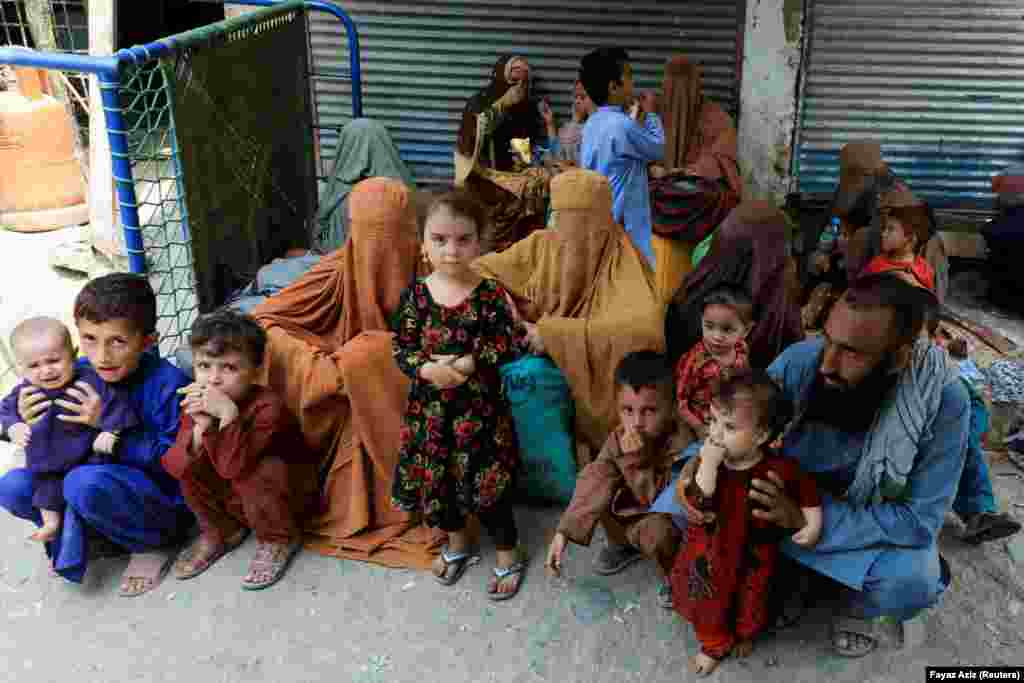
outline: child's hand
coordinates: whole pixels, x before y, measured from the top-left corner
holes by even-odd
[[[533,323],[526,322],[524,323],[527,333],[527,340],[532,352],[538,355],[544,355],[546,351],[543,340],[539,332],[538,326]]]
[[[26,448],[29,444],[31,437],[31,427],[22,422],[13,424],[6,433],[13,444],[21,448]]]
[[[806,523],[798,532],[791,537],[794,543],[805,548],[811,548],[817,545],[822,533],[823,527],[823,510],[821,506],[810,508],[802,508],[802,510]]]
[[[458,387],[464,383],[468,378],[450,365],[446,364],[431,362],[421,367],[420,372],[421,378],[439,389],[446,389]]]
[[[38,388],[29,386],[21,391],[18,398],[18,414],[22,422],[30,426],[40,421],[53,402],[47,398],[46,394]]]
[[[549,548],[545,563],[545,567],[552,576],[561,577],[561,563],[565,548],[567,544],[567,538],[563,533],[559,532],[554,535]]]
[[[620,447],[624,453],[635,453],[641,450],[644,445],[644,439],[638,432],[627,428],[620,440]]]
[[[630,105],[628,113],[629,117],[635,121],[638,120],[641,106],[639,101],[635,101]]]
[[[705,439],[699,454],[702,459],[712,465],[716,466],[720,465],[723,460],[727,450],[722,446],[709,439]]]
[[[94,441],[93,446],[93,450],[98,453],[110,455],[112,454],[117,444],[118,438],[115,434],[108,432],[101,432]]]
[[[466,355],[459,358],[452,363],[452,367],[460,373],[468,377],[472,376],[476,371],[476,365],[474,357],[471,355]]]
[[[60,421],[98,428],[103,410],[102,400],[96,390],[90,385],[82,381],[78,381],[65,390],[65,395],[74,400],[58,399],[53,402],[66,410],[71,414],[56,416]]]
[[[677,480],[675,493],[677,501],[684,507],[688,521],[700,526],[714,522],[716,513],[709,511],[702,511],[693,506],[686,494],[686,487],[694,480],[699,464],[699,457],[693,457],[685,463]]]
[[[225,427],[236,419],[238,415],[237,405],[222,391],[214,387],[204,386],[194,383],[177,391],[186,395],[181,405],[195,420],[200,413],[204,413],[208,416],[219,420],[221,428]]]

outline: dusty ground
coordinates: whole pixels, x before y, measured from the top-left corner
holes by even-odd
[[[94,562],[82,587],[51,578],[39,546],[26,540],[28,525],[0,514],[0,614],[6,617],[5,637],[0,643],[1,679],[26,683],[73,680],[100,683],[186,681],[190,683],[351,681],[355,683],[554,681],[558,682],[687,681],[686,660],[698,649],[691,629],[670,612],[654,606],[654,567],[640,564],[613,578],[594,576],[591,563],[603,540],[590,549],[572,548],[567,559],[564,579],[552,580],[542,574],[543,549],[559,511],[521,507],[519,520],[532,563],[521,595],[511,603],[491,604],[482,592],[494,555],[490,548],[455,588],[440,587],[427,575],[302,554],[283,583],[264,593],[243,592],[238,584],[254,548],[253,540],[198,579],[182,583],[169,578],[154,592],[133,600],[117,597],[117,583],[127,558]],[[924,681],[925,665],[1024,665],[1024,540],[972,548],[957,541],[958,524],[953,520],[942,533],[942,549],[954,572],[954,585],[937,608],[924,615],[921,641],[853,662],[829,655],[827,644],[828,613],[824,607],[812,612],[796,629],[762,639],[751,660],[726,662],[712,681],[868,681],[872,683]],[[66,314],[83,278],[58,277],[45,266],[48,243],[66,240],[70,234],[29,237],[0,232],[0,251],[11,266],[0,270],[0,329],[27,311]],[[994,465],[994,478],[1001,504],[1024,517],[1024,474],[1005,462]],[[1019,343],[1019,321],[998,322]]]

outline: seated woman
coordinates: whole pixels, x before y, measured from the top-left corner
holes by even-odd
[[[653,241],[657,262],[656,275],[659,294],[667,303],[691,269],[691,253],[695,246],[720,224],[740,201],[743,189],[737,161],[737,133],[731,117],[716,103],[704,97],[701,67],[682,56],[675,56],[666,65],[661,106],[666,133],[664,166],[653,166],[651,173],[652,210],[655,235]]]
[[[402,181],[408,188],[415,189],[416,185],[412,174],[401,159],[397,148],[385,127],[376,121],[364,118],[351,121],[341,129],[335,151],[335,158],[327,179],[327,183],[320,195],[312,246],[322,253],[329,253],[344,246],[350,224],[347,199],[356,184],[365,179],[376,177],[386,177]]]
[[[828,218],[839,217],[841,225],[841,239],[847,280],[859,275],[867,264],[881,252],[880,196],[903,196],[910,192],[907,184],[894,174],[882,158],[880,145],[874,142],[860,141],[847,144],[840,153],[840,179]],[[924,203],[931,225],[931,237],[922,252],[935,274],[935,293],[940,303],[944,302],[948,285],[949,265],[941,238],[937,233],[934,215]],[[804,255],[803,281],[811,291],[825,270],[835,265],[818,248],[821,230],[808,232],[804,237]],[[842,291],[833,291],[831,296],[824,296],[820,293],[809,293],[808,301],[815,304],[812,311],[804,316],[815,324],[827,318],[829,305],[822,306],[822,300],[834,301]],[[829,287],[835,284],[831,278],[825,278]]]
[[[663,350],[661,305],[655,299],[653,271],[622,229],[612,218],[612,193],[607,179],[596,172],[572,169],[552,179],[553,228],[537,231],[505,251],[478,258],[474,268],[483,276],[496,279],[515,297],[520,317],[526,321],[534,352],[548,354],[564,375],[571,388],[576,410],[576,436],[586,462],[588,449],[595,453],[603,445],[617,417],[614,370],[624,355],[638,349]]]
[[[393,179],[374,178],[356,184],[349,198],[352,229],[344,247],[328,255],[298,280],[256,308],[252,313],[269,334],[263,381],[276,390],[297,417],[308,445],[325,453],[322,469],[324,506],[307,528],[307,547],[322,554],[398,567],[428,568],[440,544],[412,515],[394,510],[389,501],[399,450],[399,435],[410,383],[394,363],[389,323],[403,289],[414,281],[421,256],[414,209],[407,186]]]
[[[530,96],[530,70],[527,61],[520,57],[501,57],[495,66],[490,84],[471,98],[464,109],[455,152],[455,180],[457,186],[464,187],[488,207],[494,233],[494,247],[500,251],[544,225],[550,175],[544,168],[529,167],[521,170],[511,146],[512,139],[529,139],[531,144],[546,143],[551,147],[558,140],[552,111],[546,102],[534,102]]]
[[[717,230],[708,253],[697,268],[684,281],[669,306],[665,322],[665,338],[668,356],[673,364],[701,338],[701,308],[708,293],[725,284],[747,289],[754,303],[757,322],[749,338],[749,359],[751,367],[763,369],[769,365],[782,350],[803,339],[798,300],[798,286],[795,263],[787,254],[785,217],[779,209],[765,201],[748,201],[738,206]]]

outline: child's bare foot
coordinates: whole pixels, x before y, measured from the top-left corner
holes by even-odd
[[[59,533],[62,522],[62,515],[60,511],[41,509],[40,513],[44,524],[35,532],[30,537],[31,540],[39,542],[48,542],[54,540]]]
[[[752,653],[754,648],[754,644],[752,640],[743,640],[737,642],[732,650],[732,654],[738,658],[744,658],[749,657]]]
[[[697,677],[704,677],[708,676],[716,670],[721,662],[701,652],[695,656],[690,660],[691,669]]]

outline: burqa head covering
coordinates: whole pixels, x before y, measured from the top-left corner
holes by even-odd
[[[735,208],[715,233],[708,253],[697,268],[684,281],[667,312],[665,333],[668,356],[674,363],[702,338],[701,321],[704,299],[719,286],[730,285],[747,289],[755,305],[755,326],[749,340],[751,365],[760,368],[767,367],[782,350],[803,337],[799,306],[786,245],[787,220],[779,209],[764,201],[747,201]]]

